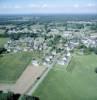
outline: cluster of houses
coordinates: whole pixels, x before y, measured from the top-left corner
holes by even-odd
[[[8,34],[12,34],[25,33],[35,33],[42,32],[43,28],[43,26],[41,25],[32,25],[34,26],[31,26],[27,27],[29,26],[16,27],[10,28],[6,28],[8,29],[7,32]]]
[[[60,53],[58,54],[54,51],[50,53],[45,55],[42,59],[42,60],[40,63],[38,60],[34,59],[32,60],[32,64],[36,66],[40,64],[41,62],[42,64],[43,65],[49,67],[53,66],[55,64],[62,65],[63,66],[69,62],[71,58],[71,56],[70,52],[61,54]]]
[[[82,43],[87,47],[95,47],[93,48],[97,47],[97,34],[94,34],[88,37],[84,37],[82,40]]]
[[[42,61],[43,65],[50,66],[56,62],[57,63],[61,65],[65,65],[68,61],[68,60],[70,57],[70,48],[66,45],[65,44],[63,48],[62,46],[64,45],[59,46],[58,44],[58,48],[64,49],[63,50],[63,52],[57,52],[56,49],[50,50],[53,48],[51,47],[50,47],[46,44],[48,44],[46,40],[42,37],[39,37],[35,39],[30,37],[24,37],[26,38],[21,38],[18,40],[9,40],[4,46],[7,50],[7,51],[11,53],[24,52],[32,52],[36,50],[38,51],[42,51],[44,54],[44,58],[43,56]],[[32,61],[32,64],[36,65],[41,62],[35,60],[34,58]]]
[[[80,43],[83,43],[85,46],[90,47],[97,47],[97,34],[86,35],[81,32],[83,32],[82,29],[77,31],[77,32],[70,30],[65,30],[65,27],[63,30],[63,26],[61,29],[61,27],[57,28],[58,26],[54,28],[51,28],[49,32],[47,34],[44,28],[44,26],[40,25],[39,26],[35,25],[34,27],[30,26],[31,30],[28,30],[28,28],[25,28],[21,30],[16,30],[14,29],[7,31],[12,34],[13,33],[23,32],[25,33],[29,32],[29,33],[33,32],[37,34],[39,34],[36,32],[40,32],[41,35],[40,36],[35,38],[31,37],[22,37],[18,39],[20,40],[9,40],[4,46],[7,50],[7,51],[11,53],[22,52],[31,52],[36,50],[38,51],[42,51],[44,54],[44,56],[41,61],[42,61],[42,64],[47,66],[51,66],[51,65],[56,63],[60,65],[64,65],[69,62],[69,61],[71,57],[71,53],[69,52],[75,48],[75,47],[79,46]],[[50,46],[48,45],[50,41],[54,40],[54,37],[58,35],[60,34],[61,38],[58,44],[57,43],[54,49],[53,46],[53,42]],[[40,62],[34,59],[32,60],[32,64],[36,65]],[[65,44],[62,39],[67,39],[67,41]],[[49,38],[45,39],[45,36],[49,36]],[[53,37],[50,37],[51,36]],[[58,50],[60,51],[57,51]]]
[[[9,52],[14,52],[14,53],[22,51],[26,52],[29,51],[38,50],[36,49],[41,50],[43,49],[43,45],[45,49],[45,46],[43,44],[43,40],[44,42],[43,38],[34,39],[30,37],[25,37],[27,38],[21,38],[18,40],[9,40],[4,46],[7,50]]]

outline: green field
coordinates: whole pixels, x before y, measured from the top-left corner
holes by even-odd
[[[32,58],[33,57],[39,59],[37,58],[41,57],[41,53],[40,56],[38,52],[32,52],[34,53],[30,52],[21,52],[23,53],[8,54],[6,54],[1,57],[0,58],[0,83],[8,83],[15,82],[19,77],[25,69],[30,62],[31,62]]]
[[[41,97],[40,98],[40,100],[97,100],[97,74],[95,73],[95,69],[97,66],[97,55],[92,54],[90,55],[74,55],[71,62],[68,67],[69,67],[69,70],[67,70],[68,68],[65,68],[66,66],[63,68],[59,66],[55,67],[50,71],[48,75],[45,79],[40,85],[38,89],[37,89],[33,95]],[[72,67],[74,68],[70,68],[70,67],[74,66]],[[71,69],[73,70],[70,70]]]
[[[0,38],[0,47],[4,46],[4,45],[8,40],[8,38]]]

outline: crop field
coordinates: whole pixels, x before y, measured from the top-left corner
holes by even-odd
[[[0,38],[0,47],[4,46],[4,45],[8,40],[8,38]]]
[[[41,55],[40,53],[40,55],[36,52],[32,53],[34,52],[22,52],[20,53],[16,53],[12,54],[8,53],[10,54],[6,54],[0,57],[0,83],[12,83],[16,82],[16,81],[28,65],[28,63],[29,65],[32,59],[33,58],[34,58],[38,59]]]
[[[54,66],[54,68],[49,72],[47,76],[34,93],[33,95],[41,97],[40,98],[40,100],[97,100],[97,72],[96,74],[95,69],[97,66],[97,55],[93,54],[87,55],[77,55],[75,54],[72,59],[70,63],[67,67],[70,67],[68,68],[67,69],[65,65],[64,67],[58,66]],[[74,68],[71,68],[72,67]]]

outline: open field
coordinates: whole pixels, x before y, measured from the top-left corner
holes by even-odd
[[[0,38],[0,47],[4,46],[4,45],[8,40],[8,38]]]
[[[7,84],[9,83],[4,84],[6,83],[2,84],[4,83],[0,83],[0,90],[7,91],[8,91],[8,90],[13,92],[16,93],[24,94],[25,93],[26,94],[33,86],[34,88],[34,86],[38,80],[37,78],[43,76],[41,75],[45,73],[44,72],[48,69],[46,67],[42,66],[34,66],[30,64],[30,65],[27,66],[27,67],[22,74],[18,79],[16,82],[17,83],[11,84],[13,83]]]
[[[40,85],[38,89],[37,89],[33,95],[41,97],[40,98],[40,100],[97,100],[97,74],[95,73],[95,69],[97,66],[97,55],[92,54],[90,55],[74,55],[74,56],[71,63],[73,62],[75,63],[67,67],[70,69],[70,67],[74,66],[72,70],[66,70],[66,67],[63,68],[59,66],[56,67],[56,66],[50,71],[48,75],[45,79]]]
[[[19,93],[23,94],[28,92],[35,84],[38,80],[37,78],[40,77],[41,77],[41,76],[46,69],[46,67],[42,66],[37,66],[29,65],[20,77],[17,81],[16,84],[15,84],[13,89],[11,90],[15,93]]]
[[[38,52],[22,52],[20,53],[10,54],[6,54],[1,57],[0,58],[0,83],[11,83],[16,82],[16,81],[28,65],[31,61],[33,57],[34,58],[39,59],[37,58],[41,57],[41,53],[39,56]]]
[[[6,54],[2,57],[0,57],[0,82],[3,83],[7,83],[14,82],[18,79],[21,74],[25,69],[30,62],[32,57],[31,53],[18,53],[14,54]]]
[[[22,94],[28,92],[35,84],[38,80],[38,79],[36,78],[41,77],[41,75],[45,72],[47,68],[43,66],[35,66],[31,64],[32,57],[33,58],[39,59],[42,55],[43,54],[36,51],[33,52],[25,52],[10,54],[6,54],[0,57],[0,90],[6,91],[10,90],[8,91],[13,91],[15,93],[20,93]]]

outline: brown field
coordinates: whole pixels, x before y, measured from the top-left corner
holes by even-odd
[[[37,78],[41,76],[46,69],[46,67],[41,66],[37,66],[29,65],[25,70],[18,80],[17,80],[15,84],[0,84],[0,90],[9,91],[11,91],[15,93],[21,93],[22,94],[27,92],[30,88],[31,87],[34,85],[37,80]]]

